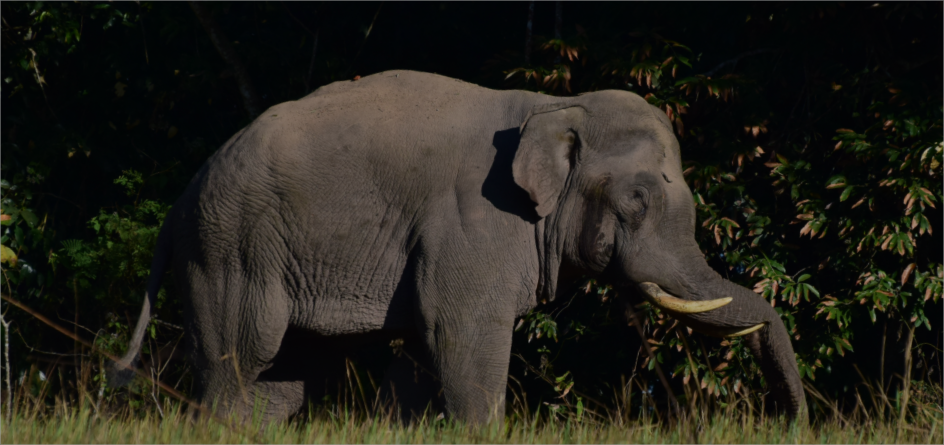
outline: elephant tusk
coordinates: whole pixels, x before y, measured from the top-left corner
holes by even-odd
[[[673,296],[667,293],[654,283],[648,282],[638,284],[647,300],[652,304],[660,308],[676,314],[692,314],[710,311],[726,305],[734,300],[730,297],[726,297],[718,299],[701,301],[688,301]]]
[[[762,328],[767,324],[765,323],[761,323],[744,329],[733,328],[723,329],[712,329],[696,328],[697,331],[707,335],[725,338],[733,338],[743,336],[749,334]]]

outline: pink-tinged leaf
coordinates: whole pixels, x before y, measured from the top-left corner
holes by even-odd
[[[888,246],[891,241],[893,237],[893,236],[890,235],[886,237],[884,241],[881,245],[881,249],[883,250],[887,250]]]
[[[917,265],[916,263],[910,263],[904,270],[901,276],[901,284],[904,285]]]
[[[811,232],[812,228],[811,224],[812,222],[813,221],[808,221],[803,227],[800,231],[800,235],[801,237]]]

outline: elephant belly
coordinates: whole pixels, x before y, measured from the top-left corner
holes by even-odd
[[[336,249],[322,249],[322,254],[312,260],[313,266],[308,274],[308,284],[296,294],[291,296],[294,304],[289,327],[304,329],[322,336],[352,335],[381,331],[412,329],[416,326],[413,320],[414,294],[412,287],[413,277],[407,265],[408,261],[403,249],[387,244],[364,249],[355,239],[344,243],[335,243]],[[363,249],[368,255],[352,257],[351,252]]]

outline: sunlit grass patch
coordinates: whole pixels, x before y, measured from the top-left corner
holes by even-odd
[[[402,425],[393,414],[384,410],[371,414],[338,406],[313,410],[311,414],[263,426],[258,418],[243,422],[192,415],[182,404],[168,399],[163,400],[163,410],[97,407],[89,400],[72,406],[58,399],[53,407],[22,398],[15,403],[12,418],[4,417],[0,439],[4,443],[383,443],[765,443],[941,443],[943,439],[941,405],[917,404],[912,406],[907,419],[901,422],[890,409],[882,419],[880,413],[861,410],[813,419],[809,424],[795,423],[755,415],[753,410],[731,406],[711,412],[684,412],[674,418],[656,420],[654,416],[636,418],[585,416],[579,421],[574,417],[531,416],[526,413],[513,412],[501,423],[482,426],[469,426],[435,417],[428,417],[409,425]]]

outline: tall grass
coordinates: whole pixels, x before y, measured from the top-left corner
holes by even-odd
[[[410,425],[402,425],[387,416],[366,417],[350,413],[339,415],[321,414],[260,427],[256,421],[248,433],[205,417],[194,420],[179,405],[168,401],[163,418],[151,410],[141,413],[126,411],[103,416],[89,405],[69,406],[63,404],[47,409],[38,406],[17,410],[11,419],[4,419],[0,440],[4,443],[374,443],[690,443],[703,442],[726,443],[942,443],[941,416],[932,416],[922,422],[899,425],[896,421],[866,421],[856,424],[832,421],[806,426],[744,415],[715,414],[707,420],[685,419],[663,424],[643,419],[628,423],[577,422],[572,419],[556,422],[536,418],[529,422],[520,417],[507,419],[504,425],[497,424],[481,427],[470,427],[442,420],[426,419]]]
[[[730,397],[724,405],[688,405],[673,417],[652,407],[636,418],[618,411],[535,413],[524,410],[513,404],[504,421],[482,426],[468,426],[430,415],[410,425],[401,424],[395,411],[384,409],[367,410],[366,393],[353,394],[345,391],[334,404],[312,409],[307,413],[286,421],[267,424],[257,414],[247,421],[194,414],[185,404],[165,396],[146,408],[133,409],[127,404],[106,406],[94,397],[95,392],[82,387],[71,401],[56,396],[51,404],[43,394],[32,395],[27,391],[17,391],[10,416],[4,415],[0,437],[2,443],[396,443],[726,443],[940,443],[944,442],[940,387],[926,388],[926,397],[913,397],[903,419],[891,401],[884,400],[865,386],[865,398],[853,409],[842,410],[810,388],[808,393],[815,411],[809,423],[792,423],[763,416],[763,409],[750,399]]]
[[[811,387],[806,387],[810,421],[792,422],[766,416],[762,397],[756,393],[712,397],[691,391],[689,385],[675,410],[653,399],[648,382],[632,379],[613,394],[610,404],[584,397],[591,406],[573,405],[561,398],[531,409],[519,381],[517,391],[510,383],[508,410],[503,421],[476,426],[462,424],[430,414],[410,424],[401,424],[398,411],[381,403],[378,387],[368,372],[367,386],[352,362],[347,361],[347,372],[336,399],[282,422],[267,422],[260,413],[265,411],[259,400],[249,420],[218,415],[184,400],[175,388],[158,382],[161,372],[140,373],[141,378],[122,396],[104,387],[104,356],[96,364],[86,359],[74,364],[73,380],[64,379],[63,365],[56,360],[46,371],[58,374],[58,390],[51,390],[52,374],[37,385],[33,370],[9,393],[3,394],[2,414],[0,443],[450,443],[918,443],[944,443],[944,393],[939,383],[911,382],[911,397],[887,398],[885,388],[873,386],[862,374],[855,389],[856,399],[852,406],[842,406]],[[640,390],[633,396],[633,384]]]

